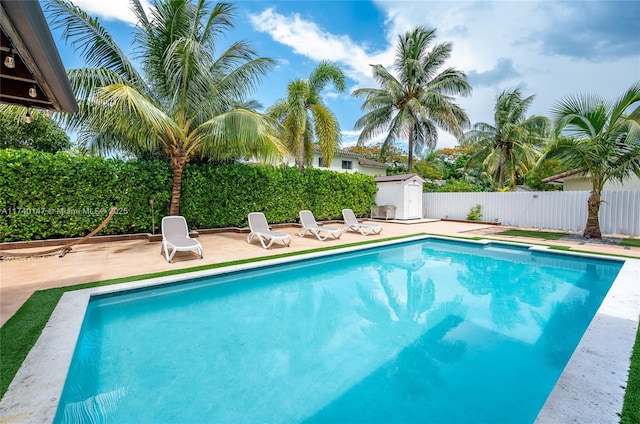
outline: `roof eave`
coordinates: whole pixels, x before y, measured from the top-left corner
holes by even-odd
[[[53,106],[57,111],[74,112],[78,111],[78,105],[48,25],[38,1],[1,1],[0,6],[0,24],[10,38],[12,43],[31,72],[34,78],[45,93]]]

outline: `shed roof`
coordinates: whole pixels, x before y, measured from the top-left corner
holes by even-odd
[[[415,173],[409,174],[402,174],[386,176],[382,176],[374,178],[374,182],[379,182],[406,181],[411,179],[416,178],[420,180],[423,184],[425,181],[419,174]]]
[[[43,109],[71,112],[77,111],[78,107],[75,97],[48,25],[38,1],[14,1],[0,0],[0,50],[2,54],[0,65],[0,102],[10,104]],[[14,59],[14,67],[6,66],[5,59],[9,56]]]

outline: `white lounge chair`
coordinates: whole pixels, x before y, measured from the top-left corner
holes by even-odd
[[[186,221],[183,216],[167,216],[162,219],[161,227],[162,233],[161,255],[164,254],[167,261],[171,263],[174,256],[177,251],[194,251],[202,260],[203,256],[203,250],[201,244],[196,240],[190,237]]]
[[[351,209],[343,209],[342,214],[345,222],[343,228],[343,232],[350,231],[358,232],[363,235],[376,234],[380,234],[383,228],[380,224],[359,223],[354,213]]]
[[[247,237],[247,242],[251,243],[254,236],[258,238],[263,248],[267,249],[276,241],[282,241],[283,244],[288,247],[292,239],[290,235],[284,232],[272,231],[271,230],[267,222],[265,215],[261,212],[253,212],[248,215],[248,223],[251,231]]]
[[[302,226],[298,233],[299,237],[304,237],[308,231],[309,232],[316,236],[319,240],[323,241],[332,236],[335,239],[339,239],[342,234],[342,230],[340,228],[336,228],[318,225],[311,211],[304,210],[299,212],[300,222]]]

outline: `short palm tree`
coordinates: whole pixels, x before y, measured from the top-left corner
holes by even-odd
[[[471,131],[464,134],[461,145],[469,147],[469,151],[472,155],[467,166],[480,166],[487,177],[491,178],[494,186],[501,190],[507,181],[510,188],[515,188],[517,179],[524,176],[528,170],[532,168],[541,154],[540,149],[547,140],[549,133],[549,121],[546,117],[538,116],[526,117],[526,112],[534,99],[534,95],[524,98],[519,89],[504,91],[498,96],[494,111],[494,125],[482,122],[474,124]]]
[[[285,145],[294,158],[300,172],[304,171],[304,166],[309,164],[312,158],[314,141],[317,139],[322,160],[329,165],[341,143],[341,134],[338,119],[322,100],[321,93],[330,81],[340,93],[346,91],[346,78],[342,70],[337,66],[327,61],[322,61],[314,69],[307,80],[299,79],[292,81],[287,87],[287,98],[279,101],[269,109],[268,114],[276,119],[283,125]]]
[[[399,37],[394,64],[395,75],[381,65],[373,65],[373,77],[381,88],[363,88],[355,90],[353,95],[365,99],[362,108],[366,113],[355,124],[355,130],[362,130],[357,144],[361,145],[378,136],[386,134],[381,151],[381,157],[385,156],[387,150],[398,140],[407,140],[409,154],[408,171],[412,172],[414,153],[422,152],[426,148],[433,151],[438,141],[437,126],[457,136],[462,136],[463,128],[469,125],[469,120],[463,109],[454,102],[454,95],[465,96],[471,94],[471,88],[464,73],[454,68],[448,68],[438,73],[439,69],[450,56],[452,49],[452,43],[438,43],[429,50],[435,38],[436,29],[429,29],[421,26]]]
[[[70,70],[69,78],[78,100],[79,113],[67,117],[68,125],[79,132],[79,140],[94,147],[131,152],[164,150],[170,159],[173,172],[173,183],[170,214],[178,215],[183,171],[187,162],[196,155],[225,160],[241,156],[269,156],[281,154],[284,150],[277,137],[273,121],[247,108],[236,107],[275,63],[270,59],[257,57],[256,52],[243,41],[233,43],[216,57],[216,38],[232,27],[234,7],[222,2],[210,8],[205,0],[158,0],[153,5],[153,10],[148,16],[139,0],[131,0],[132,9],[136,16],[135,49],[142,71],[138,71],[101,24],[67,0],[50,0],[48,7],[54,26],[63,28],[65,38],[71,41],[87,64],[87,68]]]
[[[583,236],[591,238],[601,238],[598,214],[601,202],[601,194],[606,182],[612,180],[621,182],[633,175],[640,177],[640,81],[633,84],[619,99],[612,103],[608,103],[604,100],[593,95],[570,96],[557,103],[552,110],[554,117],[554,140],[550,144],[547,151],[539,161],[556,158],[562,161],[568,169],[579,169],[581,174],[590,178],[592,187],[588,201],[588,216]]]

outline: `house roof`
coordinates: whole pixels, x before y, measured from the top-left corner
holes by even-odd
[[[358,160],[359,164],[365,166],[378,168],[387,169],[389,166],[383,163],[372,160],[367,158],[361,157]]]
[[[374,178],[375,183],[376,182],[383,182],[402,181],[406,181],[410,179],[416,178],[418,179],[423,183],[426,181],[416,173],[412,173],[410,174],[402,174],[386,176],[382,176]]]
[[[546,178],[541,180],[544,183],[548,183],[568,177],[582,172],[582,169],[578,168],[572,170],[570,170],[563,173],[552,176]]]
[[[338,149],[336,152],[336,156],[343,156],[357,158],[359,164],[364,166],[380,168],[387,169],[389,166],[385,164],[368,158],[364,155],[354,153],[344,149]],[[313,148],[315,152],[319,152],[319,146],[314,144]]]
[[[41,8],[38,1],[22,1],[0,0],[0,49],[1,53],[0,72],[0,102],[10,104],[28,107],[69,112],[77,112],[78,106],[56,46]],[[8,56],[14,58],[14,67],[7,66],[5,61]]]

